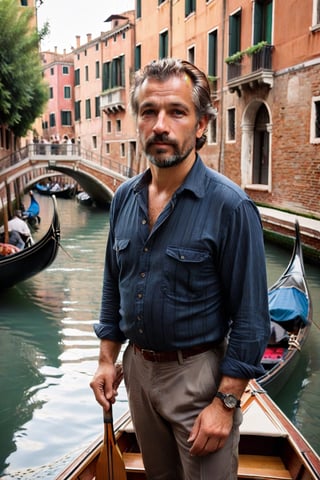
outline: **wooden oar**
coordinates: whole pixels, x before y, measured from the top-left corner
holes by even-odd
[[[127,479],[124,462],[119,448],[116,442],[113,426],[112,406],[111,405],[108,413],[103,409],[104,417],[104,440],[102,448],[97,461],[96,470],[96,480],[125,480]]]
[[[8,217],[7,206],[5,206],[3,200],[1,196],[1,200],[3,212],[4,230],[4,243],[9,243],[9,239],[8,222]]]

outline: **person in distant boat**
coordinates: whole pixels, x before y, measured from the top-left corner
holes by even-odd
[[[106,251],[100,322],[94,325],[97,336],[101,339],[99,365],[91,383],[96,399],[107,411],[114,402],[117,391],[116,363],[122,344],[128,341],[123,357],[123,373],[132,417],[148,478],[154,480],[233,480],[237,478],[239,427],[242,420],[240,400],[249,380],[265,373],[260,362],[270,334],[263,232],[259,213],[252,200],[233,182],[205,165],[198,153],[205,143],[208,123],[216,114],[211,104],[210,87],[205,74],[189,62],[172,59],[162,59],[152,62],[136,75],[131,95],[131,108],[136,117],[141,147],[149,162],[149,167],[146,171],[122,184],[115,193],[110,212],[110,230]]]

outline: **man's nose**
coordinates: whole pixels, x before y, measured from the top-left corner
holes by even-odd
[[[154,133],[159,134],[165,133],[169,133],[169,130],[168,119],[165,113],[166,112],[159,112],[155,123],[153,127],[153,129]]]

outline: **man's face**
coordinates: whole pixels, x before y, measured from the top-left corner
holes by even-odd
[[[138,127],[142,148],[150,162],[160,168],[164,168],[176,165],[188,158],[194,157],[196,138],[200,138],[206,125],[206,120],[198,121],[192,99],[192,83],[188,75],[174,76],[163,82],[153,79],[149,79],[144,82],[139,93]]]

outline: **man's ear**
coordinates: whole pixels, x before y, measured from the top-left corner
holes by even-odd
[[[196,133],[196,137],[198,138],[201,138],[203,134],[206,130],[208,125],[209,120],[207,115],[202,116],[198,122],[198,124]]]

